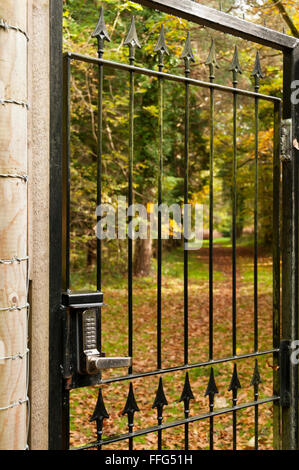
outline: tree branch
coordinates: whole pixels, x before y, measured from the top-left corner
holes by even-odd
[[[284,20],[290,29],[294,37],[295,37],[299,38],[299,32],[292,20],[285,7],[281,2],[281,0],[277,1],[278,0],[272,0],[272,2],[274,5],[278,10],[282,16]]]

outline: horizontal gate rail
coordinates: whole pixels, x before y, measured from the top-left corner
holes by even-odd
[[[69,449],[72,450],[86,450],[95,448],[129,439],[136,437],[145,435],[159,431],[176,427],[184,425],[188,423],[192,423],[211,418],[224,415],[230,413],[270,403],[278,402],[280,399],[279,395],[273,397],[265,398],[249,403],[237,405],[233,407],[228,408],[220,409],[216,411],[203,414],[191,417],[187,419],[178,420],[166,423],[159,426],[155,426],[145,429],[138,430],[132,433],[128,433],[110,438],[104,439],[81,447]]]
[[[165,369],[159,369],[159,370],[133,374],[125,376],[115,377],[101,381],[100,384],[105,384],[117,382],[122,381],[138,379],[139,378],[165,374],[173,372],[185,371],[197,368],[206,367],[225,363],[230,362],[242,360],[242,359],[255,358],[279,353],[280,349],[274,349],[272,350],[245,354],[243,355],[230,357],[208,361],[200,363],[189,364],[171,368]]]
[[[211,82],[207,82],[182,76],[162,72],[126,64],[83,55],[76,53],[66,53],[64,56],[70,59],[80,61],[97,65],[101,64],[108,67],[135,73],[138,74],[152,76],[159,78],[163,78],[169,81],[188,83],[191,85],[222,91],[228,93],[236,94],[253,98],[258,98],[261,100],[273,102],[282,102],[282,100],[278,97],[256,93],[251,91],[222,85]]]
[[[200,4],[191,0],[136,0],[136,3],[188,20],[211,28],[226,33],[279,50],[285,51],[292,50],[299,42],[299,40],[295,38],[270,29],[241,19],[209,7]]]

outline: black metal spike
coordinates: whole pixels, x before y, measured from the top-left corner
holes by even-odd
[[[135,411],[136,412],[140,411],[135,398],[133,389],[133,385],[131,382],[130,385],[128,397],[123,412],[122,410],[122,415],[128,414],[129,424],[133,419]]]
[[[103,56],[104,50],[104,46],[105,40],[110,43],[110,38],[105,24],[104,15],[104,11],[103,7],[101,7],[100,12],[100,17],[97,25],[92,35],[92,37],[93,37],[97,38],[98,42],[98,54],[100,58]]]
[[[90,422],[92,422],[96,421],[97,429],[97,437],[98,441],[100,441],[102,437],[103,429],[103,423],[105,419],[109,419],[109,415],[106,409],[103,398],[101,387],[99,390],[98,397],[95,409],[93,414],[91,418],[90,417]]]
[[[260,60],[259,51],[257,51],[256,56],[255,64],[254,69],[252,75],[255,79],[255,88],[256,92],[258,92],[260,79],[264,79],[264,75],[262,71]]]
[[[161,26],[160,35],[158,41],[154,49],[154,52],[158,54],[159,58],[159,67],[160,71],[162,71],[163,65],[163,59],[165,54],[168,55],[169,55],[169,51],[167,45],[166,45],[164,29],[164,25]]]
[[[258,387],[262,382],[259,371],[258,362],[256,359],[254,373],[251,382],[251,386]]]
[[[167,406],[168,404],[164,391],[162,378],[160,378],[159,383],[158,389],[156,395],[156,397],[153,405],[152,408],[153,409],[157,408],[159,425],[160,423],[161,425],[163,417],[162,416],[164,406]]]
[[[213,38],[212,41],[210,49],[208,58],[206,62],[206,65],[209,66],[210,70],[210,81],[213,81],[215,78],[215,68],[219,68],[219,67],[216,56],[215,40]]]
[[[139,41],[136,29],[135,21],[135,17],[133,15],[132,18],[130,28],[126,39],[124,43],[124,45],[129,46],[130,52],[130,60],[131,64],[133,64],[135,60],[135,53],[136,47],[141,48],[141,45]]]
[[[228,391],[232,391],[237,390],[242,388],[239,379],[237,370],[237,366],[235,363],[234,368],[233,375],[231,381],[230,386],[228,390]]]
[[[214,395],[219,393],[215,380],[214,376],[214,372],[213,368],[211,368],[209,381],[205,395],[205,396],[209,396],[211,402],[212,401],[213,403],[214,399]]]
[[[188,32],[184,48],[181,58],[185,60],[185,71],[186,75],[189,75],[190,71],[190,64],[191,62],[195,62],[195,58],[193,52],[191,43],[191,39],[190,32]]]
[[[181,397],[179,401],[182,402],[184,402],[185,406],[185,414],[187,409],[189,412],[189,407],[190,401],[195,399],[192,391],[189,379],[189,376],[188,371],[186,374],[184,386]]]
[[[263,72],[262,72],[260,60],[259,51],[257,51],[256,55],[256,59],[254,69],[252,75],[252,76],[256,77],[256,76],[260,78],[264,78]]]
[[[160,378],[155,400],[153,404],[152,409],[157,409],[157,415],[158,425],[161,426],[163,421],[163,410],[164,406],[168,405],[168,402],[165,395],[164,391],[162,378]],[[158,430],[158,450],[162,450],[162,430]]]
[[[233,375],[231,381],[230,386],[228,390],[233,392],[233,402],[234,406],[236,405],[237,401],[237,397],[238,389],[241,389],[241,385],[239,379],[237,370],[237,366],[235,363],[234,368]]]
[[[98,397],[95,409],[93,414],[91,418],[90,417],[90,422],[97,421],[102,421],[105,419],[109,419],[109,415],[106,409],[103,398],[101,389],[99,389]]]
[[[233,58],[231,66],[229,70],[233,72],[233,84],[236,88],[238,82],[237,77],[238,73],[242,75],[242,71],[239,59],[238,50],[237,46],[235,46],[235,49]]]
[[[238,48],[239,47],[235,46],[235,49],[233,58],[231,66],[229,70],[234,72],[237,73],[242,73],[242,71],[239,59]]]
[[[126,415],[127,413],[128,419],[128,423],[129,433],[133,433],[134,421],[134,413],[140,411],[135,398],[133,389],[133,385],[134,384],[130,383],[129,392],[124,410],[122,411],[122,415]],[[133,450],[133,437],[129,437],[129,450]]]

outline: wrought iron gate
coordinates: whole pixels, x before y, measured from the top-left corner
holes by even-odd
[[[128,397],[122,413],[128,416],[128,433],[112,437],[103,436],[103,421],[108,418],[109,401],[104,403],[101,388],[92,418],[96,423],[95,439],[83,449],[102,449],[108,444],[128,440],[129,449],[133,449],[135,437],[153,433],[157,434],[157,448],[162,449],[162,430],[177,427],[185,427],[185,449],[188,449],[189,424],[204,420],[209,422],[210,449],[214,448],[214,418],[231,413],[233,420],[232,448],[237,449],[237,427],[238,411],[249,408],[255,409],[255,449],[259,447],[259,411],[264,404],[273,403],[274,411],[273,425],[277,448],[294,449],[298,448],[298,367],[290,361],[292,343],[298,336],[297,274],[298,251],[297,234],[298,215],[297,151],[292,141],[298,130],[299,108],[291,99],[292,83],[299,75],[299,51],[297,39],[257,26],[187,0],[138,1],[138,3],[283,51],[284,55],[284,103],[280,98],[259,94],[259,83],[263,75],[258,54],[253,73],[255,84],[254,91],[238,89],[238,75],[241,69],[236,47],[231,67],[233,87],[220,85],[215,82],[216,57],[213,43],[207,63],[211,74],[207,83],[190,77],[190,64],[194,60],[189,33],[182,57],[185,64],[185,76],[163,73],[163,60],[168,51],[162,27],[155,51],[159,57],[158,71],[135,66],[135,50],[140,46],[133,18],[125,45],[129,46],[130,56],[129,64],[108,61],[104,59],[105,43],[109,38],[105,25],[103,11],[93,35],[98,40],[98,58],[71,53],[63,55],[63,68],[61,62],[61,1],[52,1],[52,86],[51,109],[52,134],[51,153],[51,221],[50,370],[50,448],[65,449],[69,448],[69,391],[81,387],[128,380]],[[188,250],[184,251],[184,363],[171,368],[163,368],[162,357],[162,222],[160,213],[158,222],[157,289],[157,368],[149,372],[135,372],[133,352],[133,243],[130,237],[128,243],[128,357],[108,358],[102,353],[101,334],[101,311],[104,299],[101,290],[101,241],[97,241],[97,292],[70,292],[69,244],[70,240],[70,85],[71,67],[74,62],[86,62],[98,66],[99,73],[98,98],[98,149],[97,204],[101,204],[101,181],[103,82],[106,69],[126,71],[130,79],[129,134],[129,179],[128,184],[129,206],[133,201],[134,119],[135,76],[146,75],[158,80],[159,87],[159,160],[158,203],[163,203],[162,177],[163,173],[163,108],[164,84],[171,81],[183,84],[185,88],[185,103],[184,202],[188,204],[189,124],[190,86],[206,88],[210,96],[210,202],[209,283],[210,300],[209,317],[209,360],[192,364],[189,359],[188,262]],[[233,134],[232,138],[233,158],[232,207],[232,353],[230,357],[215,357],[213,327],[213,188],[214,130],[214,95],[217,90],[231,95],[233,100]],[[254,341],[252,354],[237,355],[237,321],[236,282],[237,233],[236,228],[237,206],[236,182],[237,174],[237,125],[238,99],[241,95],[252,99],[255,110],[255,175],[254,232]],[[259,349],[258,324],[258,170],[259,148],[259,105],[263,100],[273,104],[274,121],[273,202],[273,349],[265,351]],[[133,388],[134,380],[147,376],[160,377],[153,408],[157,408],[157,426],[134,430],[134,418],[139,409]],[[180,398],[184,405],[184,418],[163,422],[163,409],[168,404],[163,387],[163,375],[185,370],[185,381]],[[188,370],[205,367],[209,375],[206,392],[208,399],[207,411],[197,415],[190,414],[190,403],[196,396],[189,379]],[[214,407],[214,400],[220,386],[215,380],[212,366],[231,362],[232,376],[229,389],[232,395],[231,406],[221,409]],[[244,403],[238,401],[238,393],[241,386],[238,374],[238,360],[256,358],[256,365],[246,386],[253,386],[253,401]],[[273,395],[263,398],[258,395],[263,371],[259,370],[257,359],[263,356],[273,357]],[[128,373],[102,381],[101,370],[115,367],[127,367]],[[281,313],[280,288],[281,251],[280,238],[281,161],[283,177],[282,192],[282,309]],[[281,140],[281,122],[283,111],[283,123]],[[62,222],[61,234],[59,227],[60,218]]]

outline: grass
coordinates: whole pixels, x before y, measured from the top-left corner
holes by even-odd
[[[183,322],[184,303],[183,290],[183,251],[178,249],[164,254],[163,264],[162,309],[162,356],[163,368],[174,367],[184,363]],[[208,361],[209,312],[208,251],[205,243],[201,251],[189,252],[189,363]],[[141,372],[155,370],[157,349],[156,338],[156,274],[150,277],[134,279],[133,303],[134,307],[134,371]],[[229,239],[215,240],[214,285],[214,358],[221,358],[232,355],[231,307],[231,247]],[[115,270],[104,281],[103,289],[107,306],[102,313],[102,343],[107,356],[127,355],[127,280]],[[248,243],[243,242],[238,252],[237,281],[237,355],[253,352],[253,257]],[[98,387],[92,387],[71,392],[71,433],[73,446],[81,445],[96,438],[95,425],[88,423],[88,418],[92,413],[97,399]],[[271,260],[266,254],[259,257],[259,350],[272,349],[272,269]],[[127,396],[129,385],[126,381],[103,385],[103,394],[110,419],[105,421],[104,436],[127,432],[127,418],[121,415]],[[157,424],[156,413],[152,408],[158,383],[158,377],[146,377],[134,380],[135,396],[141,411],[135,415],[136,430]],[[164,388],[169,405],[164,408],[164,420],[169,421],[184,417],[183,403],[179,403],[185,377],[183,371],[163,375]],[[211,370],[205,366],[189,370],[190,381],[196,400],[191,403],[191,415],[200,415],[208,410],[208,400],[204,397]],[[228,390],[232,373],[232,363],[225,363],[214,367],[215,377],[219,392],[215,407],[231,406],[232,395]],[[238,413],[238,449],[251,448],[254,431],[254,409],[249,409]],[[253,401],[253,389],[250,385],[254,367],[254,360],[238,360],[238,370],[242,388],[239,394],[239,403]],[[230,449],[232,441],[232,419],[231,414],[215,418],[215,449]],[[260,408],[259,428],[261,449],[272,449],[272,406],[266,405]],[[209,426],[205,420],[190,425],[190,449],[209,449]],[[260,397],[272,396],[272,356],[259,357],[259,366],[263,381],[260,390]],[[180,427],[164,431],[163,449],[183,449],[184,428]],[[151,434],[134,439],[134,448],[155,450],[157,435]],[[78,276],[76,288],[89,288],[89,280],[85,272],[84,281]],[[103,379],[119,375],[121,371],[104,371]],[[127,442],[111,445],[108,449],[126,449]],[[153,261],[153,274],[157,267]]]

